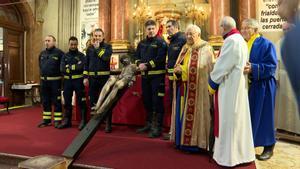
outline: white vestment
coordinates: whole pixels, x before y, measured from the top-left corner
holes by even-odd
[[[225,39],[224,44],[221,49],[221,53],[217,59],[213,70],[210,75],[211,80],[217,84],[219,84],[218,90],[219,124],[219,132],[218,137],[215,137],[214,155],[213,156],[214,160],[220,165],[229,167],[244,163],[250,162],[255,160],[255,154],[252,134],[250,112],[248,98],[248,87],[247,76],[242,73],[248,59],[248,49],[246,43],[240,34],[234,34],[229,36]]]

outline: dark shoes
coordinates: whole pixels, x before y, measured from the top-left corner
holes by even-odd
[[[59,124],[57,128],[60,129],[69,128],[73,127],[72,126],[71,122],[64,122],[60,124],[60,126]]]
[[[273,156],[273,152],[274,148],[275,145],[270,145],[272,146],[265,146],[262,154],[260,155],[256,155],[256,158],[259,160],[264,161],[269,159]]]
[[[164,135],[163,133],[162,140],[170,140],[170,134],[169,133],[165,133]]]
[[[137,129],[136,132],[139,133],[144,133],[150,131],[151,127],[151,125],[147,125],[142,128]]]
[[[85,120],[81,120],[81,121],[78,127],[79,130],[82,130],[85,126],[86,125]]]
[[[38,124],[38,128],[43,128],[44,127],[51,126],[51,122],[43,122],[45,121],[41,122],[42,123]],[[60,123],[61,122],[56,122],[58,121],[54,122],[54,127],[57,128],[59,127]]]
[[[54,122],[54,127],[57,128],[59,127],[60,123],[61,122],[56,122],[58,121]]]
[[[40,125],[39,123],[37,127],[39,128],[48,127],[46,126],[51,126],[51,122],[43,122],[45,121],[41,122]]]
[[[106,126],[105,129],[105,133],[111,133],[112,131],[112,127],[110,126]]]
[[[162,129],[155,128],[153,129],[152,129],[150,133],[148,135],[149,138],[156,138],[160,137],[162,133],[161,130]]]

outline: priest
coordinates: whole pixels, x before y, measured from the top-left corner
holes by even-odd
[[[215,98],[214,103],[215,107],[214,124],[215,144],[213,158],[220,165],[230,167],[235,166],[242,163],[246,163],[254,161],[255,157],[253,141],[252,135],[250,114],[248,98],[247,76],[243,74],[244,67],[246,64],[248,57],[248,51],[246,43],[236,28],[236,23],[233,18],[226,16],[221,21],[221,30],[223,37],[225,40],[210,76],[209,83],[209,91],[214,94]]]

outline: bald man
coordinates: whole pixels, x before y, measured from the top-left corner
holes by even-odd
[[[224,43],[221,49],[220,54],[216,61],[213,71],[210,73],[209,86],[209,91],[215,96],[215,104],[214,108],[215,112],[215,127],[214,125],[215,142],[213,158],[220,165],[230,167],[243,163],[251,162],[255,160],[254,146],[252,137],[251,122],[248,98],[247,78],[243,71],[248,59],[248,52],[247,45],[240,33],[236,28],[236,24],[233,18],[227,16],[222,19],[220,25],[222,34],[224,39]]]

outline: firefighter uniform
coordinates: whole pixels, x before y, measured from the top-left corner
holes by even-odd
[[[170,42],[168,48],[168,57],[167,68],[169,81],[170,103],[172,103],[173,95],[173,84],[174,76],[173,78],[174,67],[177,59],[182,48],[185,44],[186,42],[186,38],[183,32],[177,32],[177,33],[168,37],[168,38]]]
[[[85,78],[89,77],[89,88],[90,106],[92,107],[96,105],[99,95],[103,87],[107,81],[110,75],[110,60],[112,53],[112,46],[102,41],[99,46],[99,48],[95,48],[94,46],[89,46],[86,52],[86,62],[85,66],[84,73]],[[111,125],[111,112],[108,118],[107,124]]]
[[[154,137],[158,137],[161,135],[163,124],[164,108],[163,101],[163,97],[165,93],[165,74],[166,72],[165,67],[165,63],[167,51],[167,45],[165,41],[159,37],[154,37],[148,38],[141,41],[138,45],[135,57],[136,57],[136,64],[145,63],[147,67],[147,70],[141,72],[142,76],[142,91],[143,101],[147,114],[146,122],[145,127],[138,130],[137,132],[144,132],[150,130],[149,137],[153,138]],[[153,118],[154,111],[156,114],[156,118]]]
[[[64,55],[61,62],[61,73],[62,71],[64,77],[63,94],[65,102],[65,111],[63,123],[58,127],[61,128],[71,127],[72,115],[72,101],[73,91],[75,91],[77,104],[78,103],[81,116],[81,122],[78,128],[81,130],[85,125],[86,121],[86,101],[84,89],[83,79],[83,75],[85,59],[85,55],[77,50],[69,50],[69,52]]]
[[[61,94],[61,78],[62,80],[60,69],[60,65],[61,59],[64,54],[61,50],[55,47],[52,48],[43,50],[40,54],[39,57],[39,63],[41,79],[41,93],[43,108],[43,122],[37,127],[43,127],[47,125],[51,124],[52,114],[51,106],[54,104],[54,124],[56,128],[57,128],[62,119],[62,115]]]

